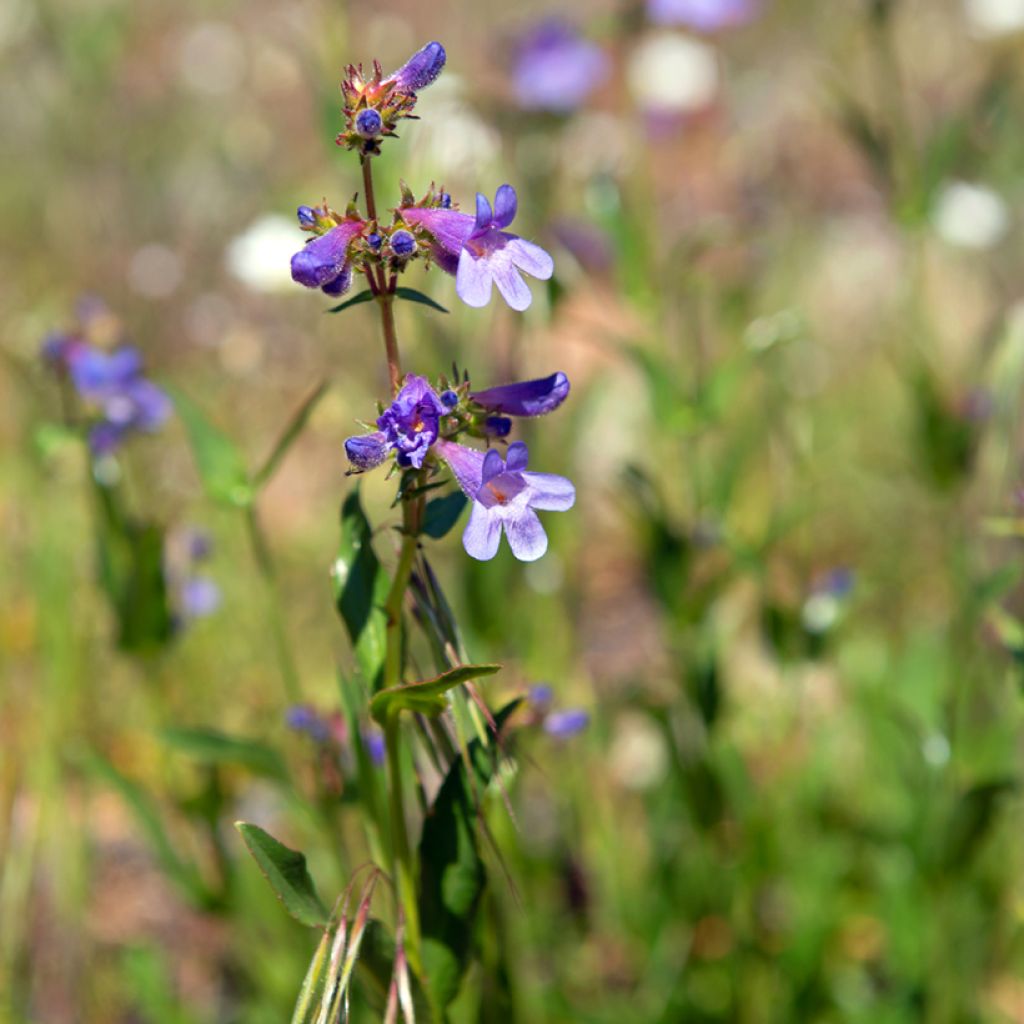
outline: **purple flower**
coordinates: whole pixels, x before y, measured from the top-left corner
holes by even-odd
[[[570,389],[570,383],[564,372],[556,372],[548,377],[494,387],[477,392],[471,392],[470,397],[474,402],[492,412],[524,417],[540,416],[555,410],[567,397]]]
[[[304,732],[317,743],[327,743],[331,737],[331,731],[327,722],[309,705],[294,705],[286,712],[286,722],[289,727],[300,732]]]
[[[528,109],[568,112],[578,108],[606,79],[609,72],[609,59],[599,46],[586,40],[571,26],[556,18],[539,22],[518,41],[513,72],[515,92],[521,106]]]
[[[483,307],[490,301],[493,282],[511,308],[521,311],[529,307],[533,297],[519,273],[524,272],[543,280],[550,278],[553,272],[553,261],[547,252],[535,244],[502,230],[513,221],[517,208],[517,198],[513,186],[506,184],[497,189],[493,211],[486,197],[478,192],[475,225],[460,254],[456,275],[456,289],[459,296],[468,306]]]
[[[433,83],[440,74],[446,64],[446,54],[443,46],[435,41],[429,43],[407,60],[404,65],[385,79],[382,84],[392,84],[403,92],[417,92]]]
[[[647,0],[647,14],[654,23],[664,25],[683,25],[698,31],[712,32],[745,24],[758,15],[762,0]]]
[[[519,311],[526,310],[532,301],[531,293],[519,273],[524,272],[545,281],[553,274],[553,262],[549,254],[540,247],[504,230],[515,218],[517,199],[513,186],[505,184],[498,189],[493,210],[486,197],[478,193],[476,216],[437,206],[405,207],[400,212],[406,223],[423,227],[432,237],[432,258],[443,270],[456,276],[456,292],[466,304],[475,307],[485,306],[490,300],[493,282],[511,307]]]
[[[222,596],[220,588],[214,580],[205,576],[196,575],[184,581],[181,587],[179,596],[182,615],[187,619],[195,619],[210,616],[221,606]]]
[[[474,558],[487,561],[496,555],[503,529],[514,556],[523,561],[532,561],[541,557],[547,549],[547,537],[535,510],[563,511],[571,508],[575,500],[575,489],[569,480],[561,476],[526,472],[529,451],[523,441],[510,444],[505,461],[494,448],[485,454],[449,441],[437,441],[437,451],[447,462],[461,487],[473,503],[469,520],[463,535],[464,549]]]
[[[580,709],[567,709],[549,712],[545,717],[543,725],[544,731],[549,735],[558,739],[566,739],[577,734],[587,727],[590,717],[587,711]]]
[[[353,218],[344,221],[324,234],[310,240],[291,260],[291,274],[295,281],[309,288],[322,288],[326,293],[334,295],[341,294],[348,286],[351,280],[351,271],[348,261],[348,249],[350,244],[363,230],[366,222]]]
[[[361,737],[365,748],[370,758],[375,765],[380,766],[384,764],[386,753],[384,734],[380,729],[373,726],[365,726],[361,731]]]
[[[531,687],[528,694],[528,702],[540,711],[545,711],[551,707],[554,699],[554,691],[552,686],[547,683],[538,683]]]
[[[383,462],[389,449],[385,435],[381,431],[369,434],[354,436],[346,439],[344,443],[345,450],[349,461],[356,470],[361,472],[375,468]]]
[[[406,382],[391,405],[377,420],[377,425],[382,432],[388,447],[397,450],[397,460],[400,466],[421,468],[427,452],[437,439],[440,418],[447,411],[425,378],[411,374],[406,377]]]

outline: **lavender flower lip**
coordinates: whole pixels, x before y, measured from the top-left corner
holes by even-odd
[[[489,388],[482,391],[470,393],[470,397],[475,403],[492,412],[513,416],[530,417],[544,415],[557,409],[570,393],[570,382],[565,374],[560,371],[547,377]]]
[[[436,443],[436,451],[448,464],[460,485],[473,503],[469,520],[463,534],[463,545],[469,555],[480,560],[489,560],[497,554],[502,532],[508,539],[513,555],[521,561],[532,561],[541,557],[547,549],[547,537],[535,510],[565,511],[575,503],[575,490],[570,480],[556,475],[525,472],[528,462],[528,448],[522,441],[510,444],[505,461],[493,448],[485,454],[442,439]]]
[[[523,109],[568,113],[582,105],[590,95],[606,81],[610,70],[609,58],[599,46],[583,38],[572,26],[558,18],[551,18],[537,24],[521,37],[517,44],[513,75],[515,96]]]

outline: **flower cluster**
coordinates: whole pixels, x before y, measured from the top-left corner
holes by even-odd
[[[344,447],[355,472],[379,467],[393,451],[399,468],[423,469],[432,454],[447,464],[456,481],[472,503],[469,521],[462,540],[469,555],[484,560],[495,557],[503,530],[516,557],[527,562],[543,556],[548,542],[535,510],[563,511],[574,505],[575,491],[571,482],[560,476],[527,472],[528,452],[524,442],[510,444],[505,461],[495,449],[482,452],[457,443],[454,439],[463,434],[491,439],[504,437],[511,431],[512,417],[536,417],[551,412],[563,403],[571,387],[565,373],[558,372],[544,378],[473,391],[467,381],[452,389],[444,381],[438,393],[423,376],[410,375],[392,403],[377,417],[377,431],[347,439]]]
[[[336,143],[350,149],[356,149],[364,156],[379,155],[381,139],[394,135],[399,120],[413,116],[418,93],[437,79],[446,64],[446,54],[442,45],[435,41],[428,44],[410,58],[400,69],[385,77],[379,63],[374,60],[372,74],[365,75],[362,66],[348,66],[341,89],[345,102],[344,115],[347,128],[337,136]]]
[[[95,455],[112,454],[131,433],[156,431],[170,415],[172,406],[167,394],[143,374],[141,355],[134,347],[123,345],[110,349],[103,348],[89,338],[89,321],[85,320],[80,330],[73,333],[53,336],[43,344],[43,357],[68,379],[86,408],[89,422],[89,445]]]
[[[222,592],[217,582],[201,568],[210,559],[213,550],[211,539],[206,532],[195,529],[188,529],[170,537],[165,554],[164,576],[168,586],[175,611],[175,620],[178,626],[182,627],[195,620],[209,616],[217,611],[222,601]]]
[[[555,709],[554,704],[554,690],[548,683],[538,683],[530,688],[528,696],[528,705],[533,723],[539,724],[548,735],[559,740],[568,739],[583,731],[589,725],[590,715],[586,710],[578,708]]]
[[[467,305],[481,308],[489,303],[494,284],[511,308],[520,311],[529,307],[533,298],[521,275],[525,273],[544,281],[553,275],[553,260],[543,248],[506,230],[517,212],[517,195],[512,185],[504,184],[497,191],[493,207],[484,195],[477,193],[475,216],[460,212],[449,193],[432,188],[418,203],[407,188],[388,228],[360,216],[353,202],[343,217],[327,206],[298,208],[299,227],[315,235],[291,260],[292,279],[309,288],[320,288],[329,295],[342,295],[351,284],[353,271],[380,267],[392,274],[400,274],[413,259],[422,256],[456,278],[456,292]]]

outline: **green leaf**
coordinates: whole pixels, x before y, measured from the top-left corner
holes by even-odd
[[[169,389],[179,416],[184,424],[204,489],[211,499],[243,508],[250,504],[254,496],[253,489],[242,455],[231,440],[208,420],[202,410],[177,389]]]
[[[376,297],[372,291],[367,290],[346,301],[325,311],[328,313],[337,313],[356,305],[362,304],[373,300]]]
[[[258,490],[270,479],[294,442],[304,429],[312,413],[329,388],[328,380],[323,380],[304,398],[288,422],[267,459],[254,476],[253,487]]]
[[[443,497],[434,499],[428,502],[425,509],[421,532],[435,539],[441,539],[449,532],[458,520],[467,502],[465,494],[459,489]]]
[[[399,298],[412,302],[424,305],[428,307],[447,314],[448,310],[433,299],[423,293],[411,288],[401,286],[396,288],[394,294]]]
[[[289,914],[301,923],[311,927],[326,927],[330,915],[318,896],[312,879],[308,872],[305,855],[282,844],[264,830],[253,824],[239,821],[234,824],[262,872]]]
[[[384,606],[389,588],[389,581],[373,550],[371,528],[363,510],[358,485],[344,501],[341,512],[341,538],[338,555],[332,573],[336,606],[346,626],[361,672],[373,691],[379,688],[386,652],[386,631],[387,621]]]
[[[456,685],[479,677],[496,673],[502,667],[496,664],[458,666],[430,680],[397,686],[379,691],[370,701],[370,711],[373,718],[383,725],[390,718],[405,710],[432,716],[442,713],[446,707],[445,694]]]
[[[466,759],[460,758],[452,766],[424,822],[419,849],[421,872],[420,910],[424,974],[433,1001],[440,1007],[446,1007],[456,996],[468,961],[474,930],[474,921],[487,876],[476,838],[477,799],[491,781],[498,763],[498,750],[491,732],[492,743],[486,747],[477,739],[467,749],[472,778],[467,774]],[[519,704],[518,699],[505,706],[494,718],[498,731]]]
[[[235,764],[246,768],[255,774],[280,781],[287,781],[288,776],[284,761],[275,750],[257,741],[227,735],[216,730],[204,728],[167,728],[160,733],[161,737],[167,744],[188,755],[208,764]]]

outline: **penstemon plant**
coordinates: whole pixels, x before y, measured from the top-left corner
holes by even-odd
[[[340,214],[325,204],[298,208],[299,225],[312,236],[290,262],[294,281],[338,298],[362,278],[367,288],[331,311],[374,302],[379,312],[391,393],[366,431],[345,441],[350,476],[385,467],[398,483],[395,504],[402,510],[397,561],[388,573],[373,550],[371,529],[355,486],[343,505],[343,546],[334,570],[337,604],[352,641],[359,678],[343,680],[348,740],[355,752],[372,864],[352,881],[329,915],[323,911],[301,854],[288,850],[256,825],[239,823],[247,845],[295,917],[325,929],[303,985],[293,1020],[325,1022],[346,1019],[356,965],[378,983],[384,1020],[444,1020],[474,954],[475,922],[487,884],[481,855],[482,809],[488,790],[502,792],[501,769],[509,754],[505,725],[520,701],[492,712],[473,681],[498,671],[498,665],[468,663],[453,614],[428,559],[427,543],[444,537],[469,505],[462,543],[469,556],[485,561],[497,555],[503,533],[517,559],[531,562],[545,554],[548,540],[537,511],[567,511],[575,501],[574,485],[564,477],[531,471],[526,443],[509,440],[515,418],[549,414],[567,398],[570,382],[561,371],[528,381],[476,389],[466,373],[435,377],[404,372],[394,312],[398,299],[437,305],[399,280],[414,263],[435,265],[455,277],[457,294],[469,307],[485,306],[496,289],[512,309],[525,310],[532,299],[524,274],[547,280],[554,270],[550,254],[507,230],[516,215],[517,193],[506,183],[492,201],[478,193],[474,214],[464,213],[445,190],[431,185],[420,199],[402,182],[394,209],[379,208],[373,173],[374,160],[402,120],[414,116],[418,92],[438,78],[447,57],[441,43],[431,42],[390,75],[349,65],[343,84],[345,127],[336,142],[359,156],[363,190]],[[410,655],[414,628],[420,632],[437,670],[433,679],[417,680]],[[380,793],[367,717],[382,729],[387,784]],[[327,733],[311,708],[298,707],[290,712],[290,724],[322,739]],[[444,778],[431,801],[419,765]],[[422,811],[415,823],[405,796],[411,788],[420,794]],[[382,878],[394,899],[379,899]]]

